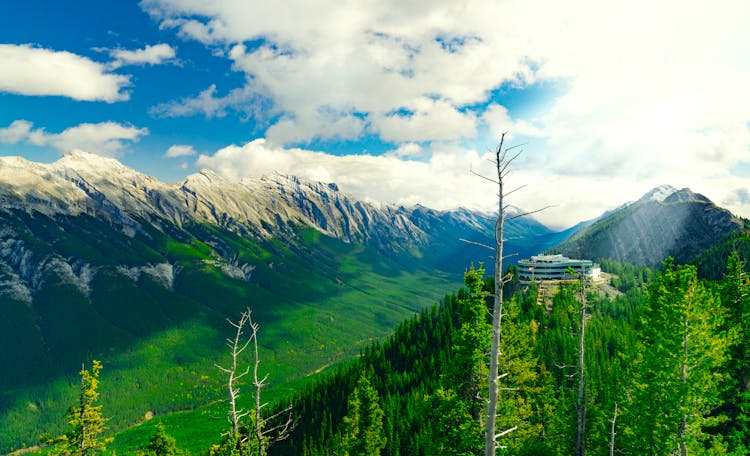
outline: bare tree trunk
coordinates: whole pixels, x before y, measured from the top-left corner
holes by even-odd
[[[248,316],[248,323],[252,332],[250,339],[254,344],[254,356],[253,379],[253,383],[255,387],[255,431],[258,444],[258,456],[265,456],[266,452],[266,441],[263,430],[264,424],[261,412],[263,406],[260,399],[261,395],[261,390],[265,383],[267,376],[259,379],[259,366],[260,362],[259,357],[257,332],[259,328],[257,324],[253,322],[250,316]]]
[[[610,456],[614,456],[615,452],[615,444],[616,428],[617,410],[618,412],[617,405],[617,401],[614,404],[614,410],[613,417],[611,421],[610,444],[610,453],[609,451]]]
[[[496,418],[498,402],[498,367],[499,363],[503,297],[503,246],[504,242],[503,235],[505,216],[505,208],[503,202],[503,181],[508,163],[503,146],[505,133],[503,134],[496,152],[495,162],[497,173],[498,195],[498,216],[495,227],[495,238],[496,244],[494,302],[492,317],[492,335],[490,356],[488,401],[485,426],[485,456],[495,456],[497,443],[496,428]]]
[[[230,349],[231,357],[231,365],[227,368],[217,365],[220,370],[228,374],[227,384],[230,407],[227,418],[232,427],[231,434],[238,437],[242,418],[250,412],[237,408],[237,400],[240,390],[236,383],[243,377],[249,373],[249,366],[244,372],[238,373],[238,357],[246,348],[250,341],[242,342],[244,328],[250,317],[250,308],[241,314],[240,320],[236,323],[230,320],[227,320],[236,330],[234,338],[226,340],[227,344]]]
[[[575,456],[583,456],[585,453],[585,444],[584,440],[585,436],[586,414],[585,385],[585,333],[587,302],[585,292],[585,279],[583,269],[580,272],[580,287],[581,315],[579,337],[578,376],[577,413],[577,424]]]

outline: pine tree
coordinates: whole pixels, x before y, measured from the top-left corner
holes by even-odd
[[[480,453],[483,446],[482,427],[471,415],[468,403],[459,399],[454,391],[440,388],[425,401],[425,408],[423,412],[423,421],[429,428],[422,443],[426,454],[433,455],[448,454],[458,456],[472,456]]]
[[[101,361],[93,360],[91,371],[84,368],[80,371],[81,381],[78,404],[71,407],[67,414],[68,423],[73,427],[63,438],[63,446],[62,453],[85,456],[94,455],[104,451],[107,443],[111,442],[113,438],[102,438],[101,434],[106,430],[105,426],[106,420],[102,414],[102,405],[95,405],[100,395],[98,391],[99,382],[98,378],[102,367]]]
[[[485,404],[488,370],[488,361],[487,356],[490,346],[492,329],[487,317],[488,313],[486,300],[489,293],[484,288],[484,269],[471,267],[464,275],[466,291],[459,296],[459,328],[454,336],[453,350],[453,359],[443,379],[443,387],[455,391],[458,399],[464,401],[468,404],[468,409],[474,421],[481,422],[482,414]]]
[[[721,283],[721,294],[723,303],[728,310],[728,326],[730,331],[734,331],[737,336],[730,349],[729,374],[733,381],[733,388],[729,390],[726,402],[730,404],[728,412],[729,418],[727,425],[727,433],[730,444],[734,450],[740,453],[750,453],[750,406],[750,279],[745,270],[746,265],[737,252],[733,252],[727,260],[727,272]]]
[[[383,427],[383,421],[384,413],[379,404],[379,397],[377,392],[372,386],[364,372],[358,380],[357,385],[348,399],[348,413],[343,422],[344,431],[341,444],[344,456],[375,456],[380,454],[386,443]]]
[[[698,280],[695,266],[675,266],[671,260],[666,260],[663,271],[649,287],[649,298],[641,314],[641,326],[640,355],[634,366],[633,374],[636,381],[628,433],[634,454],[654,455],[699,453],[712,443],[712,436],[705,432],[706,428],[718,425],[718,418],[711,413],[720,403],[724,378],[721,368],[727,357],[728,339],[723,331],[724,313],[717,297]]]
[[[145,449],[144,456],[181,456],[186,454],[187,452],[182,451],[177,448],[175,439],[167,433],[162,422],[159,422],[156,427],[156,432],[149,438],[149,444]]]
[[[529,447],[531,442],[542,438],[544,424],[549,418],[549,407],[554,405],[551,376],[543,371],[538,359],[533,353],[535,341],[538,331],[538,325],[533,319],[529,319],[522,315],[518,299],[523,299],[520,295],[516,295],[506,302],[504,316],[502,377],[499,381],[502,400],[499,404],[498,410],[497,425],[500,432],[507,431],[504,435],[498,438],[498,446],[504,449],[506,454],[519,454]]]

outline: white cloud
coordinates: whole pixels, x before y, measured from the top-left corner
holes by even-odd
[[[157,117],[180,117],[201,114],[208,118],[224,118],[230,109],[239,112],[244,116],[253,117],[260,120],[274,113],[268,101],[257,93],[250,85],[232,90],[224,96],[217,96],[217,86],[213,84],[196,96],[175,100],[153,106],[150,110],[151,114]]]
[[[122,90],[131,84],[129,76],[110,73],[105,65],[93,61],[85,57],[63,51],[55,51],[26,45],[0,44],[0,92],[7,92],[25,95],[45,95],[64,96],[78,100],[114,102],[128,100],[130,95]]]
[[[420,99],[415,105],[417,106],[415,112],[407,114],[393,114],[376,116],[373,122],[372,129],[378,132],[381,138],[385,140],[399,143],[409,141],[438,141],[455,140],[466,137],[472,137],[476,135],[477,121],[473,114],[460,112],[448,103],[444,101],[436,101],[428,99]]]
[[[125,142],[136,142],[143,136],[148,135],[148,129],[119,124],[114,122],[90,123],[84,123],[66,129],[59,133],[48,133],[42,128],[33,129],[33,123],[23,120],[16,120],[8,128],[0,128],[0,142],[16,144],[24,141],[37,146],[50,146],[63,152],[79,149],[105,156],[117,156],[125,146]]]
[[[283,144],[291,142],[304,142],[316,138],[332,138],[346,140],[358,138],[364,129],[365,121],[350,114],[321,109],[313,112],[304,111],[291,116],[286,116],[273,125],[267,130],[266,135],[269,140],[279,144]]]
[[[475,115],[460,108],[485,100],[489,90],[506,80],[514,80],[524,69],[524,62],[514,62],[515,55],[493,55],[491,47],[469,27],[457,26],[463,8],[427,4],[411,9],[385,2],[354,6],[332,1],[327,3],[297,2],[292,5],[229,1],[218,4],[182,4],[174,2],[146,1],[141,5],[160,19],[163,27],[176,28],[181,35],[209,44],[220,44],[230,49],[225,55],[234,62],[234,68],[247,74],[248,89],[262,98],[272,100],[274,108],[283,114],[278,128],[273,127],[265,136],[277,142],[301,142],[315,138],[348,138],[371,127],[389,140],[428,140],[466,137],[475,131]],[[204,93],[172,103],[169,110],[156,109],[172,115],[213,114],[232,106],[232,100],[209,98]],[[260,48],[249,49],[242,43],[258,38],[266,41]],[[422,109],[414,109],[414,104],[423,104]],[[393,114],[409,111],[411,115]]]
[[[496,103],[490,103],[482,114],[482,121],[487,128],[492,134],[497,135],[507,132],[506,138],[511,140],[515,137],[543,137],[544,133],[541,128],[526,121],[512,119],[507,108]]]
[[[29,137],[33,124],[25,120],[16,120],[5,128],[0,128],[0,143],[12,144],[16,144]]]
[[[400,158],[393,154],[379,156],[365,155],[336,156],[320,152],[296,148],[288,149],[275,146],[261,138],[240,146],[228,146],[211,155],[200,155],[196,162],[197,166],[211,169],[232,179],[239,179],[250,176],[258,177],[275,172],[295,175],[312,180],[326,182],[336,182],[342,189],[358,198],[368,201],[410,205],[419,203],[436,208],[452,208],[463,206],[478,208],[490,207],[493,196],[493,189],[488,189],[474,176],[468,172],[472,163],[476,169],[482,169],[488,164],[484,157],[471,150],[447,145],[433,147],[430,158],[425,161]]]
[[[131,50],[119,49],[115,49],[109,50],[110,56],[116,60],[110,64],[110,68],[118,68],[127,65],[158,65],[175,58],[177,52],[170,45],[162,43],[155,45],[147,45],[142,49]]]
[[[750,152],[750,91],[746,90],[750,74],[750,3],[743,0],[681,2],[636,0],[622,5],[586,0],[555,2],[536,0],[481,1],[419,0],[407,4],[393,0],[373,2],[295,1],[280,3],[243,0],[216,2],[164,0],[144,0],[141,4],[167,28],[175,29],[182,37],[195,39],[222,53],[249,82],[240,90],[245,98],[211,96],[180,100],[172,105],[174,115],[225,113],[256,102],[251,94],[268,101],[279,119],[265,134],[272,143],[297,143],[316,138],[353,138],[371,132],[388,141],[428,143],[432,141],[458,140],[484,149],[501,131],[510,131],[513,140],[532,139],[514,175],[530,183],[531,190],[514,194],[514,204],[528,208],[559,204],[541,217],[562,225],[589,218],[664,183],[693,188],[718,202],[733,201],[730,192],[747,186],[731,176],[730,169]],[[554,85],[558,90],[556,98],[537,101],[533,110],[514,110],[512,102],[524,97],[523,89],[533,83]],[[522,90],[505,100],[508,87]],[[429,155],[437,149],[425,143]],[[404,167],[417,166],[405,159]]]
[[[196,152],[193,146],[187,145],[173,145],[169,147],[164,156],[168,158],[175,158],[189,156],[195,156]]]
[[[424,157],[429,153],[426,149],[420,145],[415,143],[403,143],[395,150],[388,152],[387,155],[392,155],[401,158],[417,158]]]

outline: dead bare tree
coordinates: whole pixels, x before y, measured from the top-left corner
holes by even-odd
[[[227,433],[239,438],[242,419],[251,412],[238,408],[237,401],[240,393],[240,389],[238,385],[240,379],[249,373],[249,365],[243,372],[238,372],[238,359],[250,343],[250,339],[243,341],[244,329],[250,317],[250,309],[244,312],[236,323],[228,319],[226,320],[236,329],[234,338],[228,338],[226,341],[231,353],[231,362],[230,366],[225,368],[217,364],[216,367],[228,375],[227,384],[230,408],[228,412],[227,419],[233,428]]]
[[[231,363],[229,367],[216,366],[228,375],[227,386],[230,406],[227,418],[233,428],[227,434],[234,437],[244,446],[248,440],[247,435],[242,435],[242,419],[250,414],[250,411],[238,407],[237,403],[240,392],[239,381],[250,372],[249,364],[243,371],[239,372],[239,358],[252,341],[254,350],[253,383],[255,390],[255,406],[254,410],[255,426],[254,434],[257,441],[257,456],[265,456],[269,445],[274,442],[287,438],[293,427],[293,420],[290,407],[282,410],[266,419],[262,415],[262,409],[268,403],[261,403],[261,389],[265,386],[268,374],[260,378],[259,371],[260,360],[258,338],[259,325],[252,320],[251,309],[247,307],[237,322],[226,320],[236,329],[234,338],[228,338],[227,342],[231,355]],[[271,422],[275,424],[284,413],[288,415],[285,421],[266,429],[266,423]],[[245,338],[245,332],[248,327],[250,331],[249,337]]]
[[[512,276],[503,274],[503,260],[517,254],[503,256],[504,241],[504,223],[542,211],[552,206],[547,206],[533,211],[517,214],[506,218],[508,206],[504,202],[505,197],[525,187],[523,185],[506,192],[504,188],[504,180],[510,172],[510,164],[521,155],[522,150],[510,155],[507,153],[523,145],[519,145],[504,148],[504,141],[506,133],[503,133],[495,153],[495,157],[492,161],[496,172],[496,178],[489,178],[473,171],[471,173],[498,186],[498,214],[495,224],[495,246],[489,246],[481,243],[460,239],[465,242],[492,250],[495,252],[494,299],[492,314],[492,337],[490,351],[489,379],[487,409],[484,426],[485,430],[485,456],[494,456],[498,447],[497,439],[517,430],[518,425],[496,433],[496,422],[499,397],[499,380],[507,374],[499,375],[499,365],[503,303],[503,291],[504,285],[512,280]]]

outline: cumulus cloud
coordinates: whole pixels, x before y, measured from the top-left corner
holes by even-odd
[[[85,57],[64,51],[57,51],[35,47],[29,44],[18,45],[8,44],[0,44],[0,91],[24,95],[41,96],[45,95],[64,96],[77,100],[114,102],[128,100],[130,95],[123,89],[131,85],[129,76],[111,73],[106,65],[95,62]]]
[[[117,156],[125,146],[127,142],[136,142],[143,136],[148,135],[148,129],[125,125],[113,122],[85,123],[66,129],[59,133],[48,133],[42,128],[33,128],[33,123],[23,120],[16,120],[8,127],[0,129],[0,142],[14,144],[25,142],[38,146],[50,146],[62,152],[66,152],[77,149],[105,156]]]
[[[12,144],[16,144],[29,137],[33,124],[25,120],[16,120],[5,128],[0,128],[0,143]]]
[[[248,89],[261,97],[272,100],[275,108],[281,113],[280,126],[265,135],[277,142],[299,142],[315,138],[340,138],[363,133],[372,121],[373,130],[394,141],[406,138],[414,140],[461,138],[474,132],[476,116],[459,108],[485,100],[489,90],[505,80],[515,80],[524,70],[525,62],[513,62],[514,56],[493,55],[491,45],[469,27],[454,27],[459,21],[450,5],[425,5],[412,9],[383,2],[364,7],[339,3],[316,5],[311,2],[298,2],[289,8],[297,13],[291,18],[286,7],[258,2],[230,2],[196,5],[186,9],[174,2],[148,1],[141,5],[161,21],[162,27],[174,28],[183,36],[229,48],[225,55],[234,63],[234,69],[247,75]],[[233,100],[208,98],[204,92],[197,96],[175,101],[168,112],[172,115],[212,114],[230,106]],[[249,49],[242,43],[261,38],[263,45]],[[211,109],[196,109],[196,105],[211,105]]]
[[[434,146],[428,160],[401,158],[397,154],[336,156],[322,152],[296,148],[283,148],[272,144],[263,139],[257,139],[242,146],[228,146],[211,155],[199,155],[196,166],[208,168],[235,180],[250,176],[258,177],[276,172],[295,175],[311,180],[325,182],[336,182],[342,189],[358,198],[368,201],[408,205],[420,203],[435,208],[454,208],[460,206],[478,208],[488,207],[493,198],[493,190],[488,189],[468,171],[472,163],[479,170],[488,165],[486,158],[469,149],[446,145]]]
[[[750,39],[750,3],[743,0],[681,2],[670,0],[656,3],[644,0],[617,5],[588,0],[555,3],[541,0],[480,1],[418,0],[407,5],[393,0],[365,3],[292,1],[284,4],[243,0],[216,2],[179,2],[171,0],[145,0],[140,3],[166,29],[173,29],[183,38],[198,40],[231,61],[235,70],[246,75],[246,86],[234,89],[244,97],[217,96],[214,92],[170,103],[170,115],[224,115],[245,105],[258,106],[253,97],[264,99],[276,115],[265,136],[275,144],[302,143],[315,138],[350,139],[373,133],[385,141],[422,144],[426,153],[423,162],[430,162],[443,140],[473,145],[482,150],[502,131],[510,131],[512,140],[531,140],[528,153],[518,160],[519,172],[534,189],[513,203],[528,208],[558,203],[558,208],[547,212],[562,223],[594,216],[663,183],[690,187],[719,202],[741,185],[728,172],[750,151],[750,92],[745,88],[750,77],[750,56],[745,48]],[[505,94],[514,91],[519,98],[533,84],[556,86],[555,97],[538,101],[534,109],[515,111]],[[403,167],[416,166],[407,159]]]
[[[119,49],[113,49],[109,50],[110,56],[115,59],[110,65],[112,69],[127,65],[158,65],[176,58],[176,50],[169,45],[163,43],[155,45],[147,45],[142,49],[131,50]]]
[[[393,114],[376,116],[372,124],[372,130],[377,131],[384,140],[398,143],[403,142],[444,141],[476,136],[477,121],[473,113],[462,113],[445,101],[436,101],[428,99],[421,99],[416,105],[415,111],[407,114]]]
[[[174,158],[190,156],[195,156],[196,152],[193,146],[187,145],[173,145],[169,147],[164,156],[168,158]]]
[[[488,130],[494,134],[500,134],[507,131],[506,137],[510,140],[516,137],[544,137],[545,134],[541,127],[535,125],[527,121],[512,119],[507,108],[496,103],[490,103],[482,114],[482,121]]]

